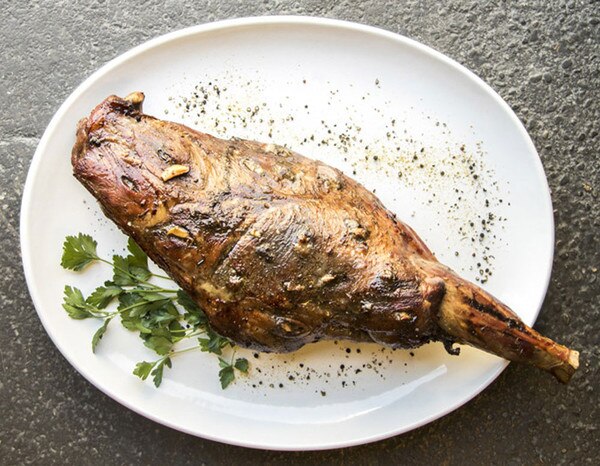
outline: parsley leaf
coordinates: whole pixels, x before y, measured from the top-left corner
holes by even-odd
[[[206,352],[213,353],[218,355],[222,355],[222,349],[226,346],[232,343],[226,338],[219,335],[215,332],[209,328],[208,328],[206,332],[206,338],[198,338],[199,343],[200,345],[201,351]]]
[[[153,375],[153,381],[155,386],[159,387],[162,381],[164,367],[165,365],[170,368],[172,367],[172,363],[170,357],[164,357],[156,361],[152,362],[144,361],[137,363],[133,371],[133,374],[139,377],[143,380],[146,380],[149,375]]]
[[[156,293],[132,293],[128,292],[120,295],[118,310],[120,311],[122,319],[129,320],[132,318],[137,318],[142,317],[151,312],[161,308],[170,304],[170,298]]]
[[[171,363],[171,359],[167,357],[159,361],[155,368],[151,373],[153,376],[153,380],[155,387],[159,387],[162,382],[163,374],[163,369],[166,364],[170,368],[172,367]]]
[[[112,319],[112,317],[110,317],[105,319],[103,325],[99,328],[98,329],[93,336],[92,341],[92,350],[94,354],[98,344],[104,335],[106,331],[107,327],[109,323]]]
[[[128,239],[128,243],[127,247],[131,254],[128,258],[131,265],[137,267],[144,269],[148,269],[148,259],[146,254],[131,237]]]
[[[62,305],[71,318],[76,319],[85,319],[96,316],[91,312],[95,309],[86,302],[81,292],[77,287],[65,286],[64,293],[64,300]]]
[[[92,293],[86,300],[87,303],[94,306],[98,309],[103,309],[107,307],[114,298],[120,295],[124,291],[121,287],[114,285],[112,282],[108,281],[104,283],[104,286],[97,287]]]
[[[171,344],[179,340],[184,336],[185,332],[181,326],[177,321],[180,317],[180,314],[170,300],[170,299],[158,294],[150,293],[139,294],[137,293],[124,293],[119,298],[120,303],[118,308],[121,316],[121,322],[123,326],[129,330],[139,331],[142,339],[146,340],[151,336],[164,336]],[[145,345],[153,349],[157,347],[159,354],[163,354],[160,348],[167,343],[163,340],[153,341]]]
[[[175,343],[179,341],[184,338],[186,333],[186,329],[178,322],[174,320],[169,323],[168,328],[170,332],[171,336],[171,340]]]
[[[195,328],[207,325],[208,321],[205,314],[200,308],[186,292],[182,290],[178,290],[177,295],[177,300],[180,305],[186,310],[184,317],[188,324]]]
[[[168,326],[171,331],[179,332],[183,330],[177,321],[180,316],[176,308],[172,303],[168,302],[157,309],[150,312],[144,316],[144,324],[149,328],[165,327]],[[177,323],[177,326],[172,325]]]
[[[146,338],[144,338],[144,345],[154,351],[160,355],[164,355],[168,354],[171,349],[173,344],[168,337],[161,335],[150,335]]]
[[[133,371],[133,374],[139,377],[143,380],[146,380],[153,368],[155,364],[155,362],[149,362],[143,361],[137,363]]]
[[[134,286],[149,279],[151,274],[147,267],[141,266],[139,259],[132,255],[125,257],[117,255],[113,255],[113,281],[116,285],[123,286]]]
[[[249,368],[249,364],[246,358],[239,358],[234,361],[236,362],[232,364],[221,357],[219,357],[219,367],[220,365],[219,377],[222,389],[225,389],[229,385],[235,380],[235,369],[239,370],[240,372],[247,373]]]
[[[222,389],[224,389],[228,386],[234,381],[235,377],[234,370],[233,366],[229,365],[228,365],[224,367],[219,371],[219,378],[221,385]]]
[[[117,255],[113,255],[113,280],[116,285],[125,286],[134,286],[146,281],[150,278],[152,274],[148,267],[148,257],[132,238],[129,238],[127,247],[131,255],[125,257]]]
[[[89,235],[80,233],[76,236],[67,236],[63,244],[63,252],[61,260],[61,267],[71,270],[78,271],[82,269],[87,265],[92,262],[99,259],[96,249],[97,247],[97,242]]]
[[[237,358],[235,362],[234,367],[240,371],[244,373],[247,373],[249,368],[249,364],[247,359],[245,358]]]

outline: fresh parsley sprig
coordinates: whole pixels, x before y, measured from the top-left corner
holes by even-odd
[[[219,364],[221,368],[219,372],[219,377],[222,389],[225,389],[230,383],[234,381],[235,377],[235,372],[236,368],[239,372],[247,373],[249,369],[249,364],[246,358],[237,358],[234,362],[235,352],[232,356],[230,361],[227,361],[219,356]]]
[[[249,365],[245,358],[234,359],[235,353],[233,342],[210,329],[207,317],[189,295],[182,290],[167,288],[150,283],[151,278],[170,279],[165,276],[152,273],[149,269],[147,256],[134,240],[130,238],[127,247],[129,254],[125,256],[114,255],[111,262],[99,256],[97,252],[97,242],[89,235],[80,233],[76,236],[67,236],[64,241],[61,264],[64,268],[79,272],[96,261],[111,266],[113,273],[112,279],[99,286],[86,298],[78,288],[65,285],[63,307],[70,317],[76,319],[96,318],[104,321],[92,337],[92,351],[95,352],[111,321],[118,316],[125,329],[137,332],[145,345],[162,357],[152,362],[142,361],[136,365],[133,374],[145,380],[151,375],[156,387],[161,384],[165,366],[172,368],[172,357],[195,349],[219,355],[219,377],[223,390],[235,379],[236,372],[248,373]],[[173,348],[179,341],[197,337],[197,345],[179,350]],[[233,353],[228,363],[222,356],[227,348]],[[109,305],[117,301],[116,309],[108,310]],[[177,306],[183,309],[182,313]]]

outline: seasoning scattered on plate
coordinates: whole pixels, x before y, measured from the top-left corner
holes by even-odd
[[[407,191],[419,191],[426,209],[417,204],[407,220],[412,224],[417,213],[423,211],[439,220],[432,228],[449,228],[448,237],[459,238],[455,242],[447,241],[445,254],[460,257],[462,264],[468,264],[463,272],[470,271],[475,281],[483,284],[490,280],[494,272],[494,247],[500,247],[505,211],[509,203],[504,203],[492,169],[486,162],[486,152],[473,127],[462,139],[440,118],[412,107],[395,112],[392,100],[386,97],[386,83],[376,78],[357,101],[356,88],[352,83],[341,85],[300,77],[301,88],[306,90],[307,100],[303,103],[284,94],[274,97],[270,83],[257,80],[248,81],[230,71],[220,75],[208,77],[188,83],[189,92],[171,95],[164,113],[202,131],[226,138],[238,137],[276,143],[310,157],[317,157],[338,168],[367,186],[366,179],[376,173],[388,184],[392,183],[399,194],[391,200],[402,202]],[[295,355],[262,355],[252,360],[252,375],[246,383],[253,388],[262,387],[275,390],[285,390],[289,384],[314,386],[315,378],[324,385],[338,384],[342,388],[356,387],[373,375],[384,378],[387,370],[398,363],[398,357],[392,357],[393,349],[381,348],[359,355],[360,347],[353,354],[350,346],[340,343],[335,346],[342,351],[347,364],[325,370],[310,367],[304,362],[294,363]],[[326,390],[316,389],[314,393],[326,396]],[[403,371],[407,370],[408,360],[401,363]],[[366,353],[374,355],[368,360],[363,359]],[[373,191],[379,196],[376,186]]]

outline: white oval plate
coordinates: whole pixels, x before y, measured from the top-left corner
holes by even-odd
[[[272,449],[324,449],[370,442],[414,429],[461,406],[490,384],[506,366],[506,361],[466,347],[460,357],[449,357],[438,343],[412,352],[383,350],[374,345],[319,343],[291,355],[251,357],[251,373],[223,391],[218,385],[216,360],[209,355],[194,351],[176,358],[159,390],[130,374],[136,362],[154,356],[140,344],[138,337],[113,322],[94,356],[89,343],[98,322],[69,320],[61,308],[63,285],[79,286],[86,293],[111,274],[99,264],[80,274],[62,270],[59,265],[63,237],[80,231],[94,234],[104,255],[123,248],[126,239],[102,216],[96,203],[71,175],[70,156],[76,123],[106,96],[140,90],[146,92],[145,112],[219,134],[246,137],[285,143],[302,153],[339,167],[378,193],[383,203],[416,229],[442,261],[474,280],[485,255],[493,274],[484,286],[513,308],[529,325],[534,322],[547,289],[553,254],[553,217],[548,187],[538,155],[526,131],[505,102],[475,75],[440,53],[404,37],[371,27],[333,20],[296,17],[269,17],[232,20],[189,28],[146,42],[108,63],[77,88],[52,119],[36,151],[25,186],[21,218],[21,246],[27,282],[38,314],[52,340],[72,365],[95,386],[124,405],[153,420],[188,433],[231,444]],[[191,96],[195,85],[211,81],[223,91],[219,97],[210,85],[206,115],[177,106],[183,96]],[[479,238],[480,223],[492,212],[496,216],[484,238]],[[244,120],[237,117],[255,104],[261,112]],[[345,145],[336,142],[342,127],[350,139]]]

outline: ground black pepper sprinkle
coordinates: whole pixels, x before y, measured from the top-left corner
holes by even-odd
[[[390,118],[385,116],[393,106],[391,101],[382,101],[380,97],[385,86],[378,78],[372,80],[373,93],[367,91],[360,95],[360,104],[353,106],[347,96],[353,85],[335,87],[330,83],[308,82],[306,78],[300,78],[304,94],[320,87],[327,94],[322,102],[315,101],[296,103],[286,94],[277,102],[267,101],[267,84],[256,80],[247,80],[232,71],[193,84],[186,95],[172,96],[164,113],[179,118],[185,123],[221,137],[238,137],[277,142],[306,154],[343,161],[347,171],[364,183],[364,174],[372,173],[386,177],[398,185],[397,191],[415,190],[427,195],[422,202],[427,208],[423,211],[442,220],[432,227],[454,230],[460,239],[458,244],[447,243],[447,255],[465,260],[462,272],[471,271],[477,282],[484,283],[493,275],[496,234],[506,220],[503,213],[510,204],[500,197],[500,188],[494,180],[494,173],[485,165],[485,151],[481,142],[468,141],[457,141],[453,136],[451,126],[440,119],[411,108],[408,115],[397,114]],[[333,376],[342,378],[341,388],[358,387],[374,373],[384,377],[385,371],[398,363],[391,351],[384,348],[366,363],[354,363],[355,359],[370,356],[371,348],[361,357],[361,348],[341,346],[337,349],[344,361]],[[271,355],[253,354],[253,369],[264,377],[278,377],[296,385],[307,385],[312,378],[327,383],[331,373],[315,369],[309,361],[297,363],[295,358],[283,360]],[[407,116],[419,119],[428,130],[427,134],[409,134]],[[248,383],[253,389],[263,385],[263,380]],[[349,373],[358,378],[350,384],[345,378]],[[274,380],[269,385],[283,387],[282,381]],[[315,124],[314,114],[323,115]],[[377,121],[377,131],[373,127],[371,121]],[[343,114],[343,120],[331,116]],[[417,204],[412,216],[417,216]]]

